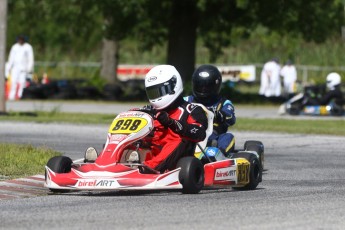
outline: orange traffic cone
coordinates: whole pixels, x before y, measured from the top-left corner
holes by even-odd
[[[8,75],[7,80],[5,86],[5,98],[8,99],[10,90],[11,90],[11,75]]]

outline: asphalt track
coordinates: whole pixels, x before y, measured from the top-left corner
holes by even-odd
[[[314,136],[295,134],[261,133],[257,132],[235,132],[237,146],[242,146],[245,140],[253,139],[262,141],[265,146],[265,166],[267,170],[264,174],[262,182],[255,191],[235,191],[229,188],[204,189],[199,195],[184,195],[177,191],[145,192],[104,192],[90,193],[86,192],[44,196],[30,196],[24,199],[10,199],[0,200],[0,229],[100,229],[104,228],[125,229],[276,229],[344,229],[345,219],[345,162],[344,152],[345,146],[344,137],[318,135]],[[29,143],[36,145],[45,145],[60,151],[74,159],[82,157],[84,150],[89,146],[101,147],[105,139],[108,125],[83,125],[24,123],[20,122],[0,122],[0,142]],[[248,109],[247,114],[256,114],[261,116],[262,111],[257,109]]]

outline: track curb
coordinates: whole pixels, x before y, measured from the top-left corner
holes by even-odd
[[[3,200],[34,197],[42,195],[46,195],[48,190],[43,186],[44,184],[44,175],[34,175],[24,178],[20,178],[9,180],[0,181],[0,201]]]

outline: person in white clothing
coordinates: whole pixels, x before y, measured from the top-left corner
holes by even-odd
[[[265,64],[262,70],[261,75],[261,83],[260,87],[259,94],[264,96],[267,97],[276,97],[280,96],[281,92],[280,73],[280,69],[279,60],[275,58],[265,63]]]
[[[297,72],[296,68],[293,64],[291,60],[288,60],[281,70],[280,74],[283,78],[283,83],[284,93],[287,97],[291,98],[289,97],[294,94],[296,90]]]
[[[13,100],[18,99],[22,97],[23,92],[26,82],[26,78],[33,72],[34,62],[34,55],[32,46],[28,43],[23,35],[19,35],[17,39],[17,43],[14,44],[11,48],[8,61],[11,74],[11,87],[8,99]]]

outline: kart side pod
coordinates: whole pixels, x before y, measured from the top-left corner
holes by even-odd
[[[250,151],[241,151],[236,153],[235,153],[231,159],[209,163],[204,165],[205,179],[204,186],[226,185],[245,190],[255,189],[261,180],[262,176],[262,169],[257,155]]]

